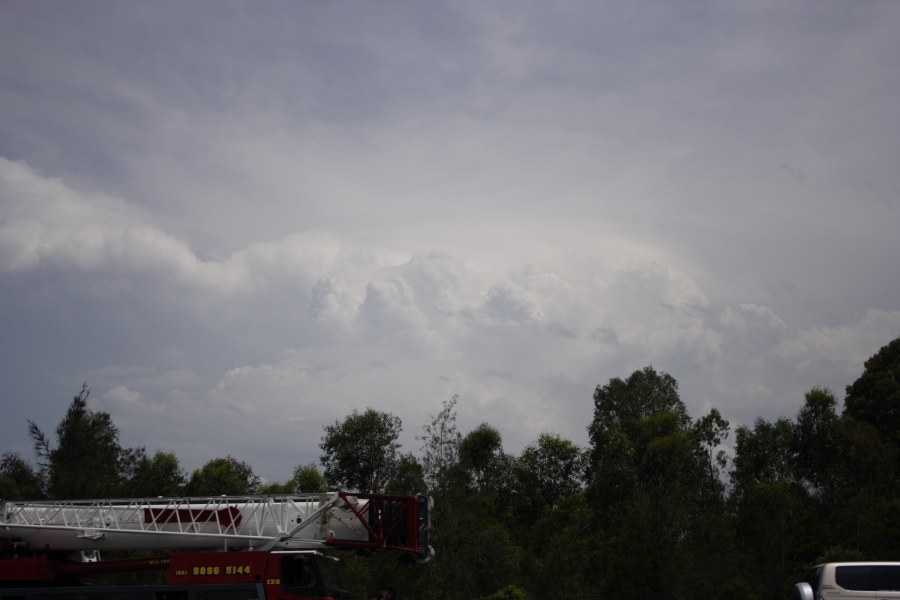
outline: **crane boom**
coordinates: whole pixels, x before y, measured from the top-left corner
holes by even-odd
[[[431,559],[433,552],[429,544],[432,503],[427,495],[403,496],[333,492],[325,494],[20,502],[0,502],[0,600],[48,600],[52,598],[89,598],[93,600],[119,600],[123,598],[217,599],[252,598],[259,600],[343,600],[348,597],[337,572],[337,558],[318,551],[324,547],[391,550],[413,555],[420,564]],[[166,570],[164,584],[78,587],[99,575],[148,570]],[[100,560],[98,550],[160,550],[159,555]]]
[[[254,496],[224,496],[201,498],[115,499],[33,502],[0,502],[0,535],[35,550],[68,551],[157,549],[173,550],[200,549],[297,550],[329,546],[367,548],[386,548],[414,553],[421,560],[429,559],[430,498],[423,496],[397,496],[332,492],[323,494]]]

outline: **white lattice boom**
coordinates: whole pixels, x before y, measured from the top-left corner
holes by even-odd
[[[194,498],[174,498],[48,502],[0,502],[0,536],[26,543],[32,550],[45,548],[55,551],[142,549],[221,549],[225,548],[280,549],[314,548],[335,539],[350,543],[369,541],[370,533],[362,519],[368,519],[369,500],[335,492],[302,496],[265,496]]]

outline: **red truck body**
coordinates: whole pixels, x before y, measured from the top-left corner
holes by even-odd
[[[0,522],[0,600],[345,600],[347,596],[335,559],[318,551],[325,548],[385,549],[411,555],[421,563],[430,559],[430,499],[423,496],[392,496],[339,493],[304,499],[300,509],[296,498],[229,498],[144,501],[83,501],[56,503],[5,503]],[[165,569],[165,584],[141,586],[93,586],[90,579],[99,575]],[[176,550],[169,555],[100,561],[97,550],[106,546],[115,550],[161,549],[169,539]],[[221,551],[184,551],[195,539],[197,543],[225,543]]]

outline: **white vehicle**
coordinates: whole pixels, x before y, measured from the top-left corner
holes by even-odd
[[[842,562],[818,564],[808,572],[805,581],[796,584],[793,591],[795,600],[900,600],[900,562]]]

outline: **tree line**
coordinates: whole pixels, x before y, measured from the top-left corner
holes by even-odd
[[[692,419],[672,377],[649,366],[623,379],[614,378],[594,390],[588,446],[584,448],[553,433],[543,433],[516,456],[505,451],[499,430],[485,422],[465,434],[457,429],[458,396],[446,400],[421,428],[418,453],[404,452],[398,441],[403,426],[399,417],[367,407],[323,428],[320,463],[298,465],[289,481],[265,484],[248,464],[230,456],[213,459],[188,475],[173,453],[123,447],[109,414],[88,409],[88,386],[75,396],[51,440],[33,421],[27,425],[35,450],[35,464],[13,452],[4,453],[0,467],[0,497],[8,499],[79,498],[317,492],[329,489],[410,494],[425,491],[435,498],[432,533],[437,559],[424,565],[401,566],[393,556],[343,556],[351,589],[358,594],[391,584],[404,597],[448,600],[587,599],[595,598],[677,600],[705,597],[715,600],[756,600],[785,597],[810,565],[831,560],[900,560],[900,337],[871,356],[858,380],[847,386],[842,408],[832,391],[813,386],[796,416],[734,427],[714,408]]]

